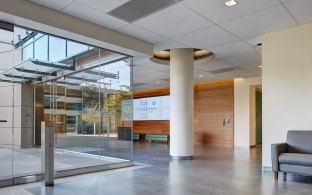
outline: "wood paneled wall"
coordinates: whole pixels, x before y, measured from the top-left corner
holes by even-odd
[[[194,108],[195,118],[194,126],[195,136],[195,143],[205,143],[209,144],[229,146],[233,146],[234,128],[233,121],[234,123],[234,84],[233,80],[227,80],[227,81],[204,83],[195,85]],[[223,125],[223,119],[229,119],[230,123],[226,123]]]
[[[134,121],[133,124],[134,133],[143,134],[160,134],[169,135],[170,133],[170,121],[168,120],[155,120],[151,121]]]
[[[199,83],[194,85],[194,131],[195,133],[194,138],[195,143],[211,144],[216,145],[233,146],[234,126],[234,80],[225,80],[227,81],[222,81]],[[157,134],[170,134],[170,125],[169,121],[133,121],[134,133]],[[134,98],[152,97],[157,96],[169,95],[169,88],[163,88],[159,89],[140,91],[134,93]],[[230,123],[223,124],[223,119],[229,119]]]

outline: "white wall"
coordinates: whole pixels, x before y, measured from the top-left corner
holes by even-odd
[[[261,84],[261,77],[256,77],[250,78],[245,79],[241,78],[234,79],[234,147],[239,147],[248,148],[252,145],[255,145],[255,133],[256,129],[255,122],[255,90],[256,90],[255,86]]]
[[[5,144],[12,144],[13,140],[12,131],[13,123],[12,118],[13,120],[13,89],[11,84],[7,83],[0,82],[0,120],[6,120],[9,122],[5,123],[0,123],[0,145]],[[2,43],[0,43],[0,72],[1,72],[13,64],[13,53],[11,52],[5,52],[12,50],[12,46],[8,44]],[[13,37],[13,32],[12,35]]]
[[[32,141],[33,137],[32,135],[33,131],[32,124],[33,126],[33,110],[32,106],[33,98],[32,87],[24,85],[16,84],[12,85],[12,83],[0,82],[0,120],[7,120],[7,123],[0,123],[0,145],[14,144],[15,146],[24,147],[28,147],[32,145]],[[20,51],[11,52],[13,49],[12,45],[0,43],[0,72],[12,66],[20,61]],[[14,138],[12,132],[14,126]]]
[[[312,130],[312,36],[312,23],[282,30],[263,35],[262,59],[263,71],[262,69],[263,91],[263,164],[264,168],[271,167],[271,144],[278,142],[285,142],[286,136],[288,130]]]

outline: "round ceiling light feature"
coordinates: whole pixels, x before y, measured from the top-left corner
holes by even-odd
[[[194,49],[193,55],[194,57],[194,63],[198,64],[199,63],[203,63],[210,60],[214,57],[214,53],[208,50],[202,49]],[[167,49],[165,50],[154,52],[153,57],[150,58],[150,60],[156,63],[169,65],[170,61],[170,49]]]

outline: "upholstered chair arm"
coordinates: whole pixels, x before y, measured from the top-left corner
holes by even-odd
[[[278,172],[279,170],[279,162],[278,164],[279,155],[282,153],[286,153],[287,147],[286,148],[287,144],[285,143],[275,143],[277,144],[272,144],[271,147],[272,166],[272,171],[274,172]]]

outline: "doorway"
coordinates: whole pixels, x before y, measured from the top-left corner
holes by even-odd
[[[255,96],[256,100],[256,145],[258,146],[262,145],[262,91],[261,87],[257,87],[256,90],[256,98]]]

